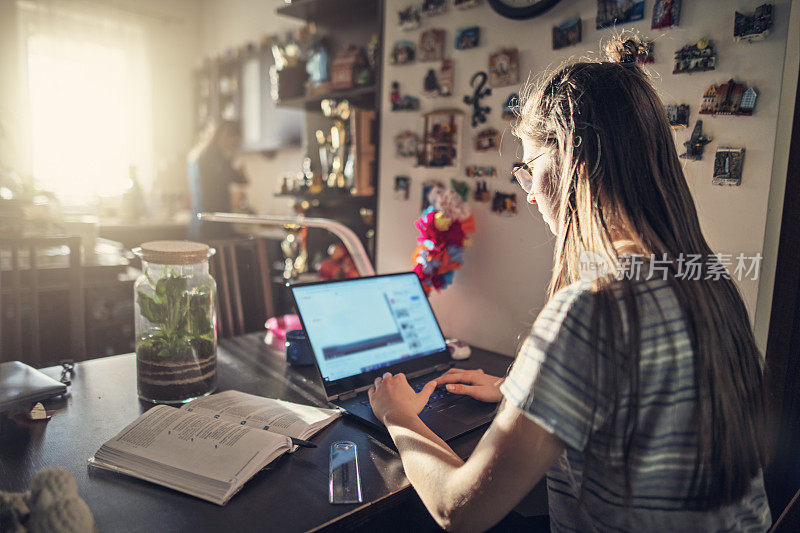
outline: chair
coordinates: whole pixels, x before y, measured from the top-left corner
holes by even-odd
[[[57,236],[59,237],[0,238],[0,361],[20,360],[37,367],[44,366],[66,358],[82,360],[86,353],[84,283],[81,257],[80,238],[76,236]],[[57,314],[52,317],[48,334],[54,333],[58,340],[48,343],[48,353],[52,351],[52,346],[62,346],[62,324],[68,323],[69,339],[68,348],[47,358],[42,357],[42,303]],[[63,308],[54,303],[58,299],[41,297],[60,292],[68,292],[68,305]],[[69,249],[68,257],[62,253],[52,254],[42,254],[46,250],[58,250],[59,246]]]
[[[217,329],[218,337],[224,338],[264,329],[265,320],[274,315],[274,304],[269,262],[265,238],[250,238],[210,241],[209,245],[216,249],[216,253],[210,260],[210,271],[216,282],[219,306]]]
[[[790,502],[769,530],[769,533],[794,533],[800,530],[800,490],[798,490]]]

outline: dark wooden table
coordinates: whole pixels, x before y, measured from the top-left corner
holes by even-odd
[[[248,482],[223,508],[157,485],[88,467],[87,460],[100,446],[151,406],[137,400],[135,355],[129,354],[78,363],[68,398],[49,402],[47,408],[57,410],[50,422],[22,425],[4,418],[0,427],[0,491],[26,491],[35,472],[48,467],[62,466],[75,475],[80,493],[92,511],[100,531],[302,531],[324,527],[351,529],[368,522],[371,518],[408,500],[414,495],[389,437],[350,418],[342,418],[311,439],[319,446],[282,457]],[[280,350],[263,343],[264,335],[259,333],[223,340],[218,351],[218,390],[234,389],[258,395],[321,406],[327,405],[314,367],[296,368],[287,365]],[[362,505],[332,505],[328,503],[328,467],[330,442],[349,439],[357,443],[364,501]],[[467,368],[482,368],[487,372],[503,375],[511,359],[475,348],[471,358],[458,364]],[[456,452],[466,458],[484,431],[477,430],[451,442]],[[58,379],[61,367],[44,370]]]

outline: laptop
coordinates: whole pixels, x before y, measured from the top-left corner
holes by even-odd
[[[306,283],[291,285],[290,290],[325,390],[328,400],[341,407],[350,415],[385,432],[385,426],[374,415],[370,406],[367,391],[377,377],[386,373],[404,373],[412,387],[418,391],[429,381],[437,377],[454,365],[436,318],[416,274],[408,272],[351,279]],[[481,402],[466,396],[452,394],[438,387],[419,416],[443,440],[455,438],[490,422],[495,414],[496,404]]]

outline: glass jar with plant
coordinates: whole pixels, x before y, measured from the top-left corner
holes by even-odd
[[[142,260],[142,273],[135,285],[137,377],[139,397],[147,401],[161,403],[183,403],[211,393],[216,389],[216,283],[209,273],[208,259],[215,251],[204,244],[184,241],[156,241],[145,243],[133,250]]]

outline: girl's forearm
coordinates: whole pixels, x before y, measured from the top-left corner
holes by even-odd
[[[426,507],[440,526],[446,529],[452,529],[456,517],[454,515],[458,508],[457,502],[460,498],[451,483],[454,479],[453,475],[464,463],[450,447],[424,424],[418,416],[392,417],[390,413],[386,418],[385,423],[399,451],[405,472]]]

